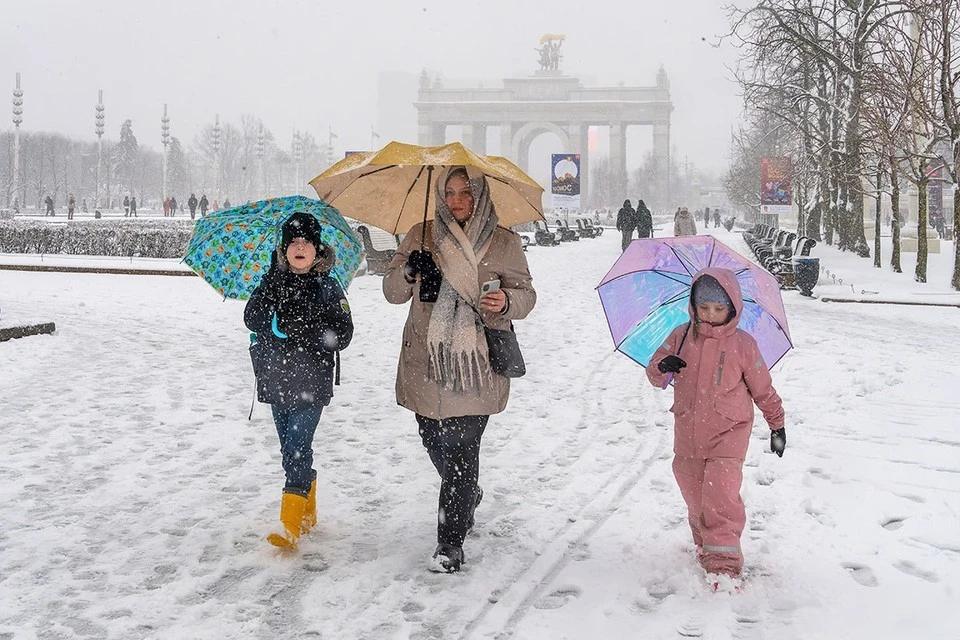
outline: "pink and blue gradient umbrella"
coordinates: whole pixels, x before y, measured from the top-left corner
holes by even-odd
[[[645,367],[654,353],[674,328],[689,321],[689,301],[692,281],[695,274],[706,267],[723,267],[735,273],[741,288],[744,302],[738,327],[751,334],[757,342],[767,367],[771,368],[793,347],[778,283],[773,275],[711,236],[692,236],[671,238],[634,240],[621,255],[597,287],[616,349]]]

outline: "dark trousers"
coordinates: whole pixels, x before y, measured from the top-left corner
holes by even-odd
[[[629,228],[624,228],[621,230],[622,236],[622,250],[625,250],[632,240],[632,237],[634,230],[633,226]]]
[[[432,462],[441,477],[438,512],[438,542],[461,547],[471,522],[476,500],[481,438],[490,416],[465,416],[436,420],[416,414],[420,436]]]
[[[313,458],[312,441],[323,409],[323,405],[309,405],[301,408],[291,409],[281,407],[277,405],[271,405],[273,415],[279,437],[282,457],[282,464],[286,477],[284,492],[307,496],[312,482],[316,477],[316,473],[313,469]]]

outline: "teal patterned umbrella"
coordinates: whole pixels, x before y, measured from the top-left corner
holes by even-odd
[[[335,251],[335,264],[330,273],[346,291],[364,257],[362,245],[338,210],[322,201],[299,196],[285,196],[218,211],[200,219],[196,224],[184,260],[192,269],[226,298],[245,300],[249,297],[271,265],[272,253],[279,243],[283,223],[295,212],[304,212],[313,215],[321,225],[321,240]]]

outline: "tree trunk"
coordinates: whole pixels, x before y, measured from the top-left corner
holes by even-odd
[[[960,291],[960,239],[958,239],[958,233],[960,233],[960,183],[956,183],[954,190],[953,234],[953,241],[955,253],[955,262],[951,284],[954,289]]]
[[[883,173],[882,166],[878,162],[876,177],[876,183],[875,200],[876,204],[875,219],[874,256],[874,266],[879,269],[882,266],[881,257],[881,215],[882,193],[882,183]]]
[[[929,180],[925,178],[918,182],[918,238],[917,261],[915,273],[915,281],[921,283],[927,283],[927,264],[928,254],[927,231],[928,199],[928,188]],[[921,167],[921,175],[925,175],[926,168],[923,164]]]
[[[900,205],[899,201],[900,195],[899,178],[898,173],[894,159],[891,159],[891,190],[892,226],[892,245],[891,264],[892,268],[895,273],[902,273],[901,260],[900,233]]]

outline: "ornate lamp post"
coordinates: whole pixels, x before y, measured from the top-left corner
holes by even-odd
[[[167,104],[163,105],[163,114],[161,120],[161,141],[163,146],[162,165],[162,184],[161,203],[166,202],[167,192],[168,170],[168,147],[170,140],[170,121],[167,115]]]
[[[19,185],[19,168],[20,142],[19,127],[23,120],[22,116],[23,110],[23,92],[20,85],[20,73],[16,72],[16,84],[13,93],[13,124],[15,125],[14,142],[14,159],[12,187],[12,198],[17,203],[13,209],[19,209],[19,202],[17,196]]]
[[[219,116],[217,113],[212,134],[212,150],[214,155],[215,171],[215,186],[217,194],[217,202],[219,203],[222,196],[221,191],[220,177],[221,164],[220,159],[221,137],[221,129],[219,121]]]
[[[265,188],[266,182],[264,172],[263,160],[265,149],[265,138],[262,125],[261,123],[258,134],[256,144],[256,151],[258,158],[258,166],[261,182],[260,195],[260,199],[265,199]]]
[[[105,116],[105,109],[102,98],[103,91],[98,89],[98,102],[96,106],[95,127],[95,132],[97,136],[97,163],[96,182],[94,198],[94,209],[99,208],[100,191],[102,183],[102,136],[104,132]]]
[[[302,139],[299,133],[294,129],[292,147],[293,157],[295,164],[295,188],[297,193],[299,193],[301,188],[300,183],[300,164],[302,157]]]

